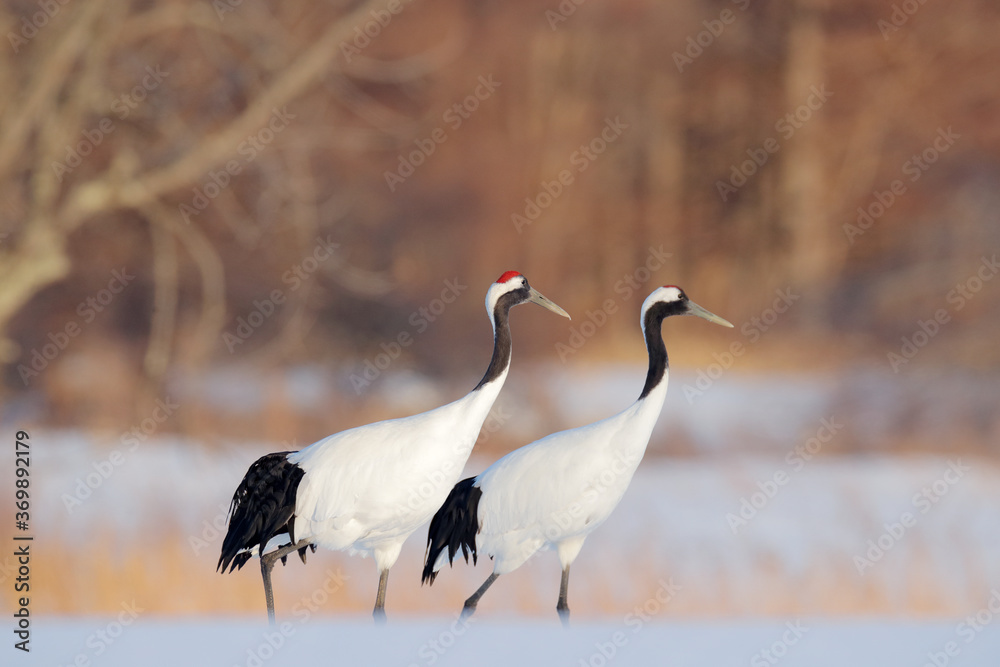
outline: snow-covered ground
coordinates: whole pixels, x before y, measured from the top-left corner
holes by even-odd
[[[350,664],[774,665],[1000,665],[1000,487],[1000,463],[950,445],[996,441],[998,384],[992,377],[901,382],[865,372],[845,378],[764,378],[725,373],[699,396],[684,392],[699,376],[677,372],[650,449],[619,509],[588,541],[573,569],[570,594],[574,628],[562,631],[554,614],[559,575],[554,553],[543,553],[492,587],[468,629],[451,616],[488,574],[488,561],[446,569],[431,589],[418,584],[426,533],[419,531],[408,541],[389,580],[389,628],[373,629],[368,616],[377,578],[372,562],[337,553],[317,552],[304,567],[295,559],[275,572],[278,635],[262,624],[263,602],[256,567],[224,576],[214,573],[230,497],[249,464],[262,453],[289,447],[277,442],[231,442],[210,448],[189,439],[157,433],[130,446],[118,437],[39,429],[32,430],[32,522],[37,560],[33,561],[33,651],[27,665],[272,665],[322,661]],[[595,371],[553,373],[544,384],[523,379],[502,394],[492,428],[509,440],[531,440],[552,427],[583,424],[625,407],[643,370],[624,366]],[[391,408],[402,414],[454,396],[411,376],[410,399]],[[11,609],[11,559],[0,555],[0,608]],[[893,440],[938,443],[931,454],[891,454]],[[465,472],[475,475],[493,460],[476,455]],[[683,457],[665,456],[676,439],[684,440]],[[11,476],[0,478],[0,495],[12,498]],[[324,384],[312,382],[309,394],[323,394]]]
[[[902,613],[957,614],[979,608],[1000,585],[1000,466],[983,459],[955,456],[821,456],[825,432],[818,432],[812,445],[807,440],[783,456],[759,455],[721,459],[649,457],[642,463],[625,498],[610,520],[590,537],[574,567],[572,601],[581,615],[599,618],[646,600],[661,580],[672,580],[683,588],[669,609],[672,614]],[[33,433],[34,528],[42,538],[69,546],[82,557],[99,546],[124,559],[132,552],[152,569],[150,545],[176,544],[168,562],[215,587],[219,596],[232,595],[230,579],[213,575],[229,500],[244,471],[258,455],[277,446],[259,443],[212,450],[173,437],[151,438],[110,466],[108,450],[76,432]],[[418,531],[407,543],[393,573],[390,600],[406,613],[446,613],[486,577],[486,567],[461,564],[443,572],[433,589],[420,588],[418,575],[427,533]],[[559,573],[553,553],[543,553],[495,586],[483,603],[486,610],[547,615],[554,602]],[[284,585],[316,586],[329,568],[341,568],[349,577],[353,608],[365,605],[374,587],[375,571],[370,561],[320,551],[305,568],[296,561],[278,570],[278,601],[282,603]],[[229,576],[259,585],[253,567]],[[474,457],[466,468],[470,475],[482,470],[490,461]],[[333,596],[326,610],[336,612],[338,596]],[[111,471],[105,480],[97,470]]]
[[[701,622],[619,621],[580,623],[565,631],[553,620],[544,622],[474,618],[467,626],[449,617],[410,619],[377,629],[369,620],[331,616],[315,616],[302,623],[287,622],[271,630],[265,624],[233,619],[140,617],[128,626],[119,626],[116,618],[45,619],[37,623],[30,656],[5,658],[3,664],[128,666],[171,667],[178,665],[250,667],[323,664],[338,665],[458,666],[563,665],[570,667],[603,667],[609,665],[748,666],[869,667],[922,666],[996,667],[1000,653],[1000,629],[993,624],[977,632],[953,622],[917,622],[873,618],[847,621],[806,617],[778,620]]]

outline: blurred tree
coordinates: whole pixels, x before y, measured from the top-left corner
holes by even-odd
[[[316,191],[312,150],[328,140],[315,136],[323,127],[302,127],[295,142],[267,152],[263,146],[293,114],[285,106],[324,83],[349,112],[373,118],[380,109],[343,76],[348,69],[352,79],[402,85],[435,69],[441,53],[389,62],[350,57],[357,26],[367,26],[384,3],[366,1],[332,17],[326,7],[318,15],[304,8],[285,9],[283,20],[322,26],[302,47],[301,36],[282,32],[267,8],[226,2],[135,3],[122,0],[95,0],[56,7],[53,16],[40,16],[34,2],[6,4],[1,21],[15,55],[0,61],[0,77],[6,94],[0,101],[0,187],[4,241],[0,248],[0,360],[11,362],[21,351],[3,335],[12,317],[40,291],[71,274],[69,242],[83,227],[111,223],[123,211],[149,225],[155,297],[145,367],[155,377],[165,372],[177,320],[178,246],[192,258],[201,278],[201,313],[191,347],[193,360],[203,360],[217,342],[226,312],[225,264],[215,234],[204,231],[207,220],[220,216],[238,242],[255,243],[253,202],[260,190],[244,191],[254,173],[274,178],[263,190],[281,187],[300,250],[314,243],[316,232],[331,221],[326,198]],[[345,279],[363,289],[364,276],[347,273]],[[345,134],[344,139],[371,143],[364,136]],[[170,95],[154,95],[161,83],[170,88]],[[216,211],[199,219],[210,202]]]
[[[411,327],[408,317],[457,276],[470,293],[513,266],[574,313],[592,311],[610,297],[627,313],[639,306],[615,288],[644,265],[653,246],[672,255],[636,294],[660,280],[682,283],[738,324],[760,314],[780,287],[809,295],[780,328],[801,347],[848,332],[875,352],[907,333],[998,244],[993,182],[1000,171],[1000,90],[988,83],[1000,55],[993,31],[999,6],[978,0],[923,6],[904,21],[877,1],[757,3],[715,1],[586,3],[553,24],[537,3],[434,0],[403,5],[386,21],[387,2],[315,3],[96,0],[62,4],[54,15],[40,15],[36,0],[17,0],[0,7],[0,26],[12,53],[0,65],[0,276],[0,361],[7,362],[5,390],[23,390],[15,368],[73,316],[77,304],[103,287],[113,266],[135,267],[135,285],[86,336],[128,343],[128,363],[154,381],[179,365],[337,360],[348,368]],[[448,317],[405,353],[409,360],[436,374],[465,373],[480,352],[467,335],[483,323],[479,298],[462,298]],[[277,287],[289,298],[250,343],[228,350],[223,338]],[[632,354],[634,317],[610,318],[585,354]],[[293,290],[281,278],[333,232],[341,250]],[[902,171],[948,126],[962,138],[916,180]],[[897,179],[908,188],[856,239],[843,231]],[[411,176],[389,189],[385,178],[441,128],[447,135]],[[771,137],[781,146],[724,198],[718,189]],[[806,104],[815,85],[833,93],[790,137],[778,125]],[[990,322],[1000,296],[985,288],[957,318]],[[502,84],[456,125],[448,112],[469,100],[482,76]],[[986,336],[969,332],[957,357],[999,361]],[[579,156],[616,117],[627,127],[593,159]],[[569,333],[551,329],[523,342],[524,351],[548,354]],[[252,145],[277,115],[289,119],[289,127],[260,150]],[[574,179],[554,197],[546,192],[566,169]],[[532,205],[538,212],[526,227],[514,223]]]

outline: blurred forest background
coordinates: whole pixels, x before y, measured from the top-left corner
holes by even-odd
[[[296,448],[351,425],[432,407],[467,392],[487,366],[491,341],[482,303],[487,285],[506,269],[517,269],[575,319],[515,311],[512,386],[537,412],[501,423],[477,452],[487,461],[554,428],[579,425],[625,406],[639,391],[645,356],[637,326],[638,306],[655,285],[675,282],[697,302],[737,324],[732,333],[687,322],[664,327],[677,379],[667,400],[683,413],[701,372],[743,378],[833,377],[829,407],[840,416],[882,410],[876,438],[853,420],[827,453],[967,453],[993,461],[1000,453],[997,249],[1000,245],[1000,4],[986,0],[891,5],[873,0],[496,2],[447,0],[284,3],[255,0],[10,0],[0,8],[4,54],[0,59],[0,420],[8,430],[69,432],[118,448],[129,432],[223,448],[248,439]],[[541,375],[625,363],[633,380],[590,412],[560,413]],[[692,436],[674,430],[651,454],[705,455]],[[241,608],[206,594],[164,608]],[[81,610],[93,603],[82,595],[48,602],[48,609]],[[234,476],[243,473],[257,449],[230,460]],[[255,577],[246,575],[245,598],[258,605]],[[159,420],[164,400],[182,406]],[[926,603],[920,609],[955,610],[957,605]],[[746,443],[767,439],[747,428]],[[67,518],[55,489],[55,512]]]

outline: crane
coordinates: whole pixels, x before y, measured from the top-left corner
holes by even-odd
[[[508,453],[479,475],[458,482],[430,523],[422,582],[432,584],[441,566],[454,560],[460,549],[467,563],[470,552],[475,565],[480,551],[493,558],[493,571],[479,589],[465,601],[462,616],[472,615],[481,597],[499,576],[516,570],[539,550],[555,547],[562,569],[557,610],[564,625],[569,623],[568,590],[570,568],[589,534],[605,521],[622,498],[643,455],[666,396],[668,373],[668,357],[661,333],[662,320],[673,315],[694,315],[729,328],[734,325],[692,302],[679,287],[669,285],[654,289],[641,306],[640,322],[649,357],[648,369],[640,397],[624,411],[595,423],[555,433]]]
[[[529,285],[526,277],[515,271],[506,271],[487,289],[486,306],[494,331],[494,351],[485,375],[470,393],[454,402],[417,415],[364,425],[331,435],[297,452],[268,453],[253,463],[237,488],[230,507],[228,528],[216,569],[225,572],[241,568],[258,550],[269,619],[274,624],[274,605],[270,574],[276,561],[297,550],[304,563],[307,548],[323,547],[373,557],[380,576],[373,615],[377,623],[385,620],[384,604],[389,570],[396,561],[406,538],[431,518],[461,474],[483,424],[508,375],[511,356],[511,337],[508,316],[511,308],[522,303],[535,303],[568,318],[569,314]]]

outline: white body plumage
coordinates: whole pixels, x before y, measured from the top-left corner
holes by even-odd
[[[309,539],[319,546],[374,557],[379,570],[387,569],[395,562],[405,539],[431,518],[459,477],[507,374],[506,368],[500,377],[457,401],[418,415],[379,422],[351,429],[328,437],[289,456],[289,461],[300,466],[305,472],[297,492],[295,511],[295,536],[300,539]]]
[[[665,398],[667,383],[666,377],[651,393],[619,414],[585,426],[554,433],[506,455],[479,476],[476,485],[484,492],[477,509],[481,527],[477,542],[479,549],[494,558],[494,572],[504,574],[519,568],[537,550],[556,547],[563,568],[575,559],[587,535],[603,523],[621,500],[644,453]]]

